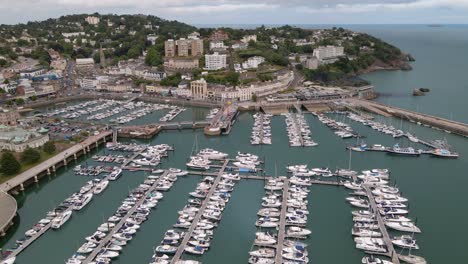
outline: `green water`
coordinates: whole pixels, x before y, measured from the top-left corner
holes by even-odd
[[[464,226],[468,219],[468,214],[462,209],[468,200],[464,191],[468,183],[465,173],[468,168],[466,139],[409,123],[388,119],[424,139],[434,139],[446,137],[462,156],[457,160],[447,160],[422,156],[418,158],[408,158],[389,156],[383,153],[357,153],[352,155],[352,168],[359,169],[382,167],[392,169],[392,179],[410,201],[410,217],[418,219],[418,225],[424,232],[416,237],[421,248],[417,253],[426,257],[430,263],[445,263],[448,258],[452,264],[468,258],[468,254],[464,249],[468,232]],[[145,141],[152,144],[165,143],[174,145],[175,150],[161,167],[183,167],[191,151],[196,134],[200,148],[211,147],[227,152],[233,156],[238,150],[256,153],[266,160],[265,168],[268,175],[284,175],[286,165],[306,163],[313,167],[326,166],[332,168],[348,166],[348,154],[345,150],[346,144],[354,143],[354,140],[342,140],[310,114],[305,115],[312,130],[312,136],[320,145],[314,148],[292,148],[288,146],[284,118],[280,116],[272,118],[273,145],[256,147],[250,145],[249,140],[253,119],[249,113],[242,113],[230,136],[220,137],[205,137],[200,130],[173,131],[162,133],[152,140]],[[102,221],[113,213],[131,188],[143,181],[144,173],[126,172],[119,180],[112,182],[107,190],[95,197],[87,207],[72,216],[71,220],[60,230],[47,232],[18,257],[17,263],[24,264],[39,260],[43,263],[62,263],[84,242],[84,238],[92,233]],[[309,198],[310,219],[308,226],[313,232],[308,241],[311,263],[359,263],[362,252],[355,249],[350,232],[352,224],[350,212],[351,208],[344,200],[348,192],[342,188],[327,186],[313,186]],[[256,214],[264,192],[261,182],[250,180],[237,184],[219,226],[216,230],[211,250],[198,259],[206,263],[245,263],[254,238]],[[189,192],[193,190],[200,178],[195,175],[180,179],[166,195],[133,239],[124,249],[122,254],[114,263],[147,263],[155,246],[162,240],[163,233],[175,223],[178,211],[185,205]],[[38,187],[31,188],[21,197],[20,220],[13,235],[9,239],[5,248],[21,236],[34,223],[43,217],[45,213],[83,185],[88,178],[74,175],[70,166],[68,170],[61,170],[52,178],[41,181]],[[378,143],[390,145],[396,142],[393,138],[375,131],[358,123],[346,120],[357,131],[366,136],[366,142],[370,144]],[[341,116],[331,116],[341,120]],[[87,164],[95,164],[89,159]],[[104,153],[105,148],[98,151]],[[84,159],[77,162],[85,163]]]
[[[378,118],[383,121],[411,132],[423,139],[429,140],[445,138],[460,153],[460,158],[455,160],[438,159],[423,155],[418,158],[404,158],[369,152],[352,154],[352,168],[358,170],[373,168],[389,168],[392,172],[392,180],[409,200],[411,218],[416,219],[423,233],[415,236],[421,249],[412,253],[426,257],[429,263],[466,263],[468,238],[468,218],[466,189],[468,185],[468,146],[467,139],[391,118]],[[368,32],[389,41],[415,56],[414,70],[407,72],[382,72],[365,75],[383,95],[377,100],[409,109],[467,122],[466,101],[468,94],[467,64],[468,26],[451,26],[440,28],[401,25],[397,26],[352,26],[358,30]],[[144,142],[154,144],[167,143],[175,146],[175,151],[161,166],[184,168],[197,134],[200,148],[210,147],[227,152],[232,156],[238,151],[256,153],[266,161],[265,168],[268,175],[284,175],[286,165],[306,163],[313,167],[326,166],[332,168],[348,166],[348,154],[345,150],[346,144],[353,144],[355,140],[341,140],[310,114],[306,116],[312,131],[312,138],[321,145],[314,148],[289,148],[283,117],[273,117],[272,122],[273,146],[250,146],[249,139],[253,120],[250,113],[243,113],[229,136],[217,137],[205,137],[200,130],[171,131],[162,133],[155,138]],[[347,263],[359,263],[363,253],[356,249],[350,233],[352,225],[350,207],[344,200],[348,193],[345,189],[331,186],[313,186],[309,195],[309,206],[310,214],[308,226],[313,232],[308,240],[310,263],[338,264]],[[97,197],[58,231],[49,231],[23,252],[16,261],[21,264],[39,263],[62,264],[84,241],[84,237],[90,235],[102,221],[113,213],[131,188],[143,181],[144,174],[126,172],[118,181],[112,182],[107,190]],[[264,193],[261,181],[242,181],[237,184],[214,237],[211,249],[200,259],[204,263],[245,263],[254,238],[256,213]],[[190,175],[179,180],[166,195],[115,263],[148,263],[154,247],[162,240],[163,233],[175,223],[178,211],[185,205],[189,192],[193,190],[200,178]],[[61,169],[56,176],[42,180],[37,187],[30,188],[18,198],[20,206],[17,224],[8,237],[1,243],[7,248],[48,211],[83,185],[88,178],[74,175],[70,166],[68,170]],[[396,140],[353,121],[345,120],[359,133],[366,136],[365,141],[369,144],[391,145],[397,142],[404,145],[413,144],[405,140]],[[203,119],[207,110],[194,108],[183,113],[175,120]],[[416,87],[430,87],[431,91],[426,97],[413,97],[409,94]],[[157,121],[161,112],[133,121],[137,124]],[[83,158],[76,164],[86,162]]]

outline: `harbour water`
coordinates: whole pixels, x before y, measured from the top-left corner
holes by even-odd
[[[378,118],[383,122],[391,123],[426,140],[446,138],[459,154],[460,158],[452,160],[434,158],[426,155],[416,158],[397,157],[375,152],[352,153],[352,169],[359,170],[373,168],[390,168],[393,181],[410,201],[410,217],[416,220],[423,233],[415,236],[421,249],[412,253],[426,257],[429,263],[464,263],[468,257],[466,248],[468,229],[464,226],[468,221],[466,189],[468,185],[468,141],[461,137],[391,118]],[[373,28],[367,25],[363,30],[389,41],[415,56],[414,70],[409,72],[382,72],[369,74],[364,77],[372,82],[383,95],[379,101],[410,109],[468,122],[465,104],[468,92],[466,74],[461,71],[468,69],[466,59],[467,27],[426,28],[422,26],[387,28]],[[188,130],[163,132],[153,139],[139,142],[154,144],[166,143],[174,146],[175,150],[162,164],[163,168],[175,167],[184,168],[197,134],[199,148],[210,147],[233,155],[238,151],[255,153],[265,160],[265,170],[268,175],[284,175],[287,164],[307,164],[311,167],[348,167],[349,155],[345,149],[346,145],[355,143],[354,139],[342,140],[310,114],[305,115],[312,131],[312,138],[320,145],[312,148],[292,148],[288,146],[284,117],[272,117],[272,145],[251,146],[249,140],[253,119],[250,113],[242,113],[229,136],[217,137],[205,137],[201,130]],[[84,209],[77,213],[59,230],[50,230],[19,255],[16,264],[41,263],[59,264],[64,262],[104,220],[112,214],[130,190],[144,180],[144,172],[125,172],[120,179],[110,184],[108,189],[93,199]],[[355,248],[351,235],[351,208],[345,201],[348,191],[341,187],[331,186],[312,186],[309,198],[310,217],[307,227],[313,231],[308,240],[310,263],[340,264],[345,263],[359,263],[363,253]],[[211,248],[208,253],[198,259],[205,263],[247,263],[248,253],[254,240],[256,213],[264,193],[262,181],[244,180],[236,186],[219,226],[216,230]],[[19,216],[10,235],[1,241],[0,247],[8,248],[51,209],[82,186],[89,178],[74,175],[72,169],[75,164],[94,164],[90,158],[95,152],[71,165],[66,169],[60,169],[56,175],[44,179],[19,196]],[[148,263],[153,249],[162,239],[163,233],[175,223],[178,211],[186,204],[188,193],[194,189],[200,176],[188,176],[179,179],[142,226],[140,230],[114,263]],[[390,146],[398,141],[402,145],[414,144],[404,140],[397,140],[356,122],[344,119],[356,131],[365,136],[366,143]],[[204,119],[207,110],[189,108],[178,120]],[[426,97],[411,97],[411,90],[418,87],[427,87],[432,89]],[[138,121],[144,123],[157,122],[159,117],[147,115]],[[103,148],[99,148],[98,153],[108,152]],[[416,144],[417,149],[424,146]],[[340,116],[331,116],[341,120]]]

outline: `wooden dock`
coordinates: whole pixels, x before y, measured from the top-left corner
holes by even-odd
[[[229,162],[229,160],[225,160],[222,167],[221,168],[218,172],[217,176],[203,202],[195,217],[192,222],[191,226],[190,227],[186,233],[175,254],[170,263],[173,264],[177,263],[180,259],[184,251],[186,246],[192,235],[192,233],[197,226],[197,225],[201,218],[207,206],[211,196],[212,196],[215,191],[218,184],[222,178],[222,174],[224,173],[224,169],[227,165]]]
[[[168,171],[165,171],[151,187],[146,191],[144,196],[142,196],[140,200],[136,203],[135,204],[112,230],[112,231],[108,233],[106,237],[100,241],[100,242],[96,247],[88,256],[85,260],[83,260],[82,264],[87,264],[94,260],[94,259],[99,253],[107,244],[112,238],[115,233],[125,224],[127,219],[131,216],[144,201],[148,194],[154,191],[161,179],[169,173]]]
[[[374,196],[371,191],[369,187],[363,184],[363,187],[368,196],[371,207],[375,214],[384,242],[386,245],[388,252],[387,256],[391,258],[393,263],[396,264],[400,264],[400,259],[399,261],[398,255],[394,247],[384,222],[381,215],[380,214],[377,205],[376,205]]]
[[[275,264],[281,264],[282,262],[282,256],[283,246],[285,235],[286,218],[287,206],[288,195],[289,187],[289,181],[288,179],[284,179],[282,199],[281,210],[280,220],[278,228],[278,237],[276,249]]]

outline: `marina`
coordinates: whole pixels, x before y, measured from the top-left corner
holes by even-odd
[[[284,114],[286,118],[285,120],[287,128],[290,146],[295,147],[311,147],[319,145],[311,139],[311,132],[307,122],[304,117],[301,113],[288,113]]]
[[[147,160],[144,156],[140,155],[148,151],[148,149],[157,148],[155,143],[149,143],[152,142],[156,142],[160,143],[171,142],[166,139],[171,138],[180,133],[185,133],[184,130],[161,134],[154,139],[143,144],[138,144],[126,142],[125,140],[120,143],[107,144],[106,152],[88,154],[88,158],[94,162],[104,162],[119,158],[120,162],[115,162],[120,166],[128,173],[133,174],[145,173],[149,174],[159,169],[155,168],[155,163],[151,164],[138,166],[135,162],[127,162],[122,159],[132,158],[144,163],[151,162],[151,158]],[[276,158],[279,162],[279,166],[273,162],[276,156],[274,155],[267,155],[264,164],[255,166],[256,172],[250,172],[254,167],[249,164],[246,159],[227,159],[229,163],[225,165],[218,160],[213,160],[208,171],[204,171],[189,169],[189,178],[193,178],[193,176],[204,177],[208,176],[216,178],[222,170],[224,174],[231,173],[234,175],[239,172],[239,178],[241,182],[252,184],[255,182],[267,182],[278,178],[274,175],[277,167],[283,166],[286,167],[287,163],[291,161],[290,159],[282,159]],[[312,168],[310,169],[298,170],[295,172],[291,172],[291,176],[288,176],[289,186],[301,183],[311,184],[307,188],[312,190],[315,188],[320,188],[324,185],[333,186],[338,186],[334,188],[326,187],[323,187],[332,190],[337,189],[343,189],[341,186],[346,183],[340,178],[351,178],[349,177],[337,176],[340,174],[346,174],[346,170],[331,170],[324,167],[322,168]],[[239,141],[239,137],[242,138],[241,141],[243,145],[242,149],[247,148],[245,149],[254,153],[255,149],[250,149],[246,146],[251,144],[249,141],[250,131],[244,127],[252,127],[252,122],[246,124],[246,120],[251,117],[244,114],[239,117],[239,124],[233,127],[234,133],[241,133],[237,138],[234,134],[221,140],[229,140],[224,144],[232,144],[231,140]],[[284,138],[288,138],[281,124],[285,118],[273,116],[271,119],[271,130],[277,133],[272,133],[272,138],[277,139],[273,145],[264,147],[269,147],[289,149],[288,146],[288,142],[284,142]],[[325,128],[320,126],[318,120],[311,115],[305,114],[304,117],[307,123],[313,124],[316,129],[315,136],[322,139],[332,138],[334,135]],[[167,159],[168,165],[156,165],[162,167],[162,170],[166,170],[163,167],[167,166],[183,168],[187,163],[186,156],[190,157],[190,149],[185,147],[182,156],[186,155],[185,158],[172,160],[171,159]],[[211,252],[219,242],[217,235],[215,239],[211,241],[210,249],[207,253],[200,257],[195,257],[196,261],[205,263],[204,259],[206,254],[209,259],[211,259],[214,253]],[[302,160],[303,164],[321,164],[335,168],[344,166],[336,166],[339,164],[330,164],[325,160],[316,156],[315,157],[319,161],[311,163],[309,159],[305,157],[298,160]],[[193,146],[193,138],[189,138],[180,142],[170,143],[170,147],[180,149],[176,146]],[[123,259],[127,259],[127,247],[118,257],[113,259],[111,262],[122,263]],[[231,155],[238,156],[241,154],[246,155],[246,153],[238,153],[226,146],[221,148]],[[289,226],[285,220],[284,222],[284,234],[286,234],[282,241],[289,240],[287,233]],[[193,255],[188,253],[181,254],[181,258],[187,260],[193,259]],[[201,137],[199,144],[205,146],[210,146],[207,143],[208,138]],[[318,258],[316,250],[305,257],[311,259]],[[217,152],[210,150],[202,149],[205,155],[215,155]],[[304,243],[310,244],[310,241],[314,241],[314,236],[304,238]],[[310,228],[309,223],[299,225],[298,227],[312,230],[315,228]],[[242,254],[244,259],[249,258],[248,251],[244,249]],[[340,144],[331,146],[335,149],[342,149],[344,145]],[[145,255],[146,263],[151,258],[147,255],[154,252],[148,251]],[[287,170],[280,169],[279,175],[287,175]],[[132,252],[133,244],[136,241],[132,241],[128,247],[129,252]],[[395,250],[396,254],[403,257],[408,255],[400,253],[399,250]],[[281,241],[281,236],[279,231],[275,241]],[[18,255],[18,263],[20,263],[24,253]],[[92,167],[97,167],[94,165],[90,166],[85,164],[81,164],[83,168]],[[190,239],[185,243],[186,247],[194,246],[189,243]],[[391,243],[397,238],[392,238],[389,232],[389,238]],[[66,224],[71,225],[77,225],[73,220]],[[419,245],[420,250],[424,251],[425,247],[423,245]],[[41,239],[33,244],[37,243],[41,244],[43,239]],[[224,218],[218,225],[223,226]],[[47,237],[49,232],[45,232],[43,236]],[[103,192],[102,195],[106,196],[108,192]],[[277,249],[278,244],[275,244],[274,249]],[[187,131],[186,133],[195,133],[192,131]],[[391,256],[390,253],[382,257]],[[361,158],[356,158],[358,163]],[[218,249],[213,252],[219,252],[219,246]],[[301,148],[299,148],[299,153],[302,152]],[[280,220],[278,227],[281,227]],[[287,253],[286,251],[284,254],[279,254],[282,256]],[[177,187],[173,189],[177,192]],[[76,244],[73,249],[77,249]],[[278,256],[275,252],[275,258]],[[233,164],[237,162],[237,166]],[[314,196],[312,192],[310,196]],[[50,232],[54,234],[58,232]],[[290,245],[288,241],[286,245]],[[29,249],[24,251],[27,253]],[[322,148],[321,152],[325,150]],[[138,237],[139,233],[135,236]],[[262,233],[264,230],[260,230]],[[234,139],[229,138],[234,137]],[[166,154],[170,156],[171,154]],[[290,257],[290,255],[285,256]]]
[[[165,171],[161,176],[157,177],[157,179],[149,180],[153,185],[140,185],[141,190],[134,190],[133,194],[135,195],[139,193],[141,194],[140,198],[135,202],[131,208],[126,210],[126,214],[121,217],[116,216],[122,214],[122,212],[117,212],[114,216],[120,220],[110,231],[105,237],[99,239],[98,242],[90,254],[82,261],[74,261],[79,259],[79,255],[76,256],[69,259],[67,263],[76,263],[76,262],[85,264],[89,263],[97,258],[100,259],[107,259],[103,253],[111,252],[107,255],[111,256],[112,252],[116,252],[110,249],[103,252],[102,249],[111,245],[117,245],[118,241],[126,241],[126,234],[132,235],[135,232],[126,233],[126,230],[136,230],[131,227],[141,224],[144,220],[141,217],[146,217],[149,213],[148,209],[150,209],[154,206],[150,205],[144,208],[143,205],[146,202],[150,203],[154,201],[156,207],[156,201],[162,198],[157,197],[153,199],[150,194],[155,194],[154,192],[161,183],[166,180],[169,173],[169,171]],[[144,211],[143,216],[137,214],[139,210]],[[120,236],[124,238],[123,240],[119,240]],[[88,242],[94,242],[94,240],[88,240]],[[124,224],[127,228],[123,228]],[[129,221],[130,218],[134,221]],[[120,210],[124,208],[119,208]]]

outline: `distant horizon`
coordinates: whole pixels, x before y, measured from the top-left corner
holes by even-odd
[[[449,25],[466,24],[468,20],[468,0],[321,0],[296,0],[292,1],[274,0],[255,2],[244,0],[225,0],[221,1],[213,0],[156,0],[114,0],[110,1],[80,0],[20,0],[0,3],[1,18],[0,23],[12,25],[34,21],[39,21],[71,14],[91,14],[96,12],[103,14],[149,14],[170,20],[175,20],[190,24],[322,24],[326,25],[335,24],[350,24],[354,25],[381,24],[385,25],[390,24],[440,24]]]

